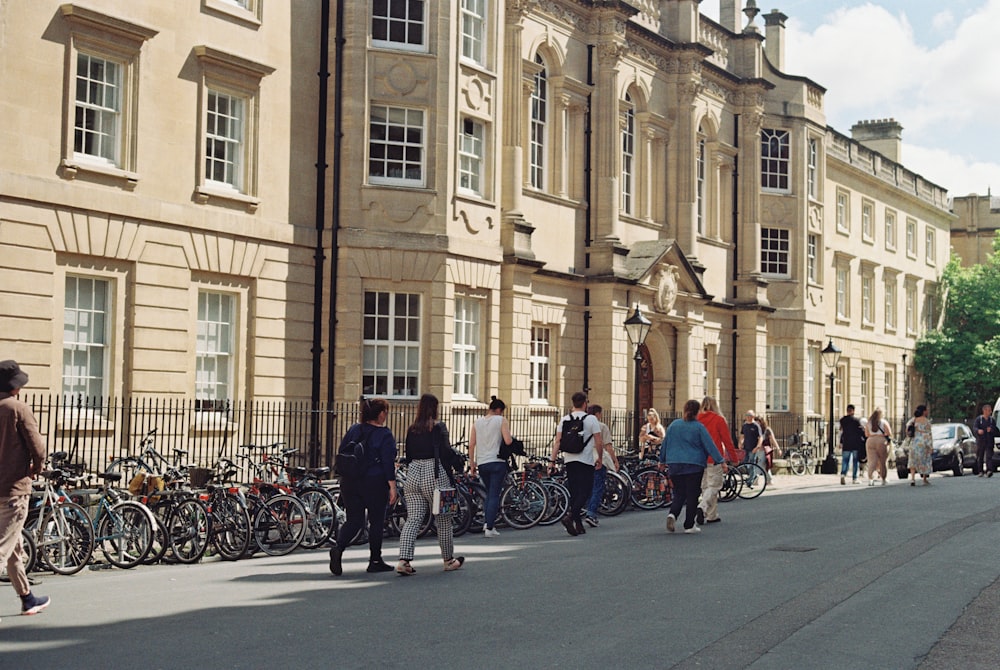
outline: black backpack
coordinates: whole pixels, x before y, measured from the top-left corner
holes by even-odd
[[[593,435],[583,438],[584,430],[584,417],[575,417],[571,414],[569,418],[563,421],[560,442],[560,450],[567,453],[578,454],[582,452]]]
[[[363,426],[358,428],[357,435],[352,439],[347,439],[338,451],[334,465],[334,472],[342,478],[355,480],[363,478],[367,472],[372,461],[379,462],[377,451],[368,447],[365,442],[367,438]]]

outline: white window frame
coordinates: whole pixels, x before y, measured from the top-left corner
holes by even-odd
[[[850,214],[850,195],[846,190],[838,189],[836,195],[836,227],[838,232],[849,233],[851,229]]]
[[[376,15],[376,5],[372,4],[370,25],[372,46],[380,48],[424,52],[428,50],[427,46],[429,42],[427,33],[429,25],[427,20],[428,4],[425,0],[385,0],[385,13]],[[415,3],[419,3],[420,17],[410,16],[410,10]],[[394,29],[403,28],[404,34],[401,39],[393,39]],[[419,28],[419,40],[410,36],[410,32]],[[394,7],[403,11],[394,11]],[[384,37],[376,37],[376,35],[384,35]]]
[[[111,335],[114,317],[113,308],[112,281],[107,278],[74,274],[67,274],[65,278],[63,327],[62,396],[67,400],[74,397],[99,398],[110,395]]]
[[[818,139],[812,138],[808,140],[807,150],[808,154],[807,159],[807,192],[809,197],[813,199],[817,199],[818,174]]]
[[[862,199],[861,216],[862,239],[867,242],[874,243],[875,236],[874,225],[874,215],[875,207],[873,202],[865,199]]]
[[[895,409],[896,404],[895,401],[895,364],[885,364],[883,375],[883,391],[884,399],[882,405],[887,416],[891,418],[896,416]]]
[[[453,380],[453,399],[462,400],[476,400],[480,390],[480,355],[482,300],[465,296],[456,296],[454,303]]]
[[[696,164],[696,213],[697,233],[702,236],[705,232],[706,204],[705,192],[706,184],[706,142],[704,138],[699,138],[697,151]]]
[[[936,266],[936,237],[934,228],[928,224],[925,228],[925,261],[928,266]]]
[[[243,191],[246,176],[244,172],[246,124],[245,111],[247,107],[246,101],[243,97],[226,92],[208,88],[207,95],[205,136],[205,184],[213,188],[224,190],[231,189],[238,193]]]
[[[461,0],[460,7],[460,44],[461,57],[480,66],[486,66],[488,15],[488,0]]]
[[[195,398],[199,409],[215,411],[235,397],[238,314],[239,307],[237,295],[227,292],[199,289],[197,301],[195,360]]]
[[[530,369],[530,387],[529,400],[530,404],[549,404],[551,389],[552,329],[547,326],[533,325],[532,329],[529,359]]]
[[[820,279],[819,272],[819,259],[820,239],[818,234],[810,233],[807,236],[807,281],[811,283],[818,284]]]
[[[888,332],[896,330],[897,292],[897,280],[894,275],[893,277],[886,277],[884,282],[885,286],[885,298],[884,302],[885,318],[885,328]]]
[[[202,0],[202,4],[205,8],[237,20],[251,27],[257,27],[261,25],[263,0]]]
[[[820,378],[820,350],[819,346],[811,345],[808,347],[805,380],[805,405],[807,413],[818,413],[816,399],[817,401],[817,388]]]
[[[372,104],[369,112],[368,161],[368,182],[375,185],[391,185],[423,188],[426,184],[427,139],[426,114],[422,109],[376,104]],[[393,131],[401,132],[403,138],[400,142],[389,139]],[[417,177],[408,176],[415,170],[419,172]],[[381,166],[380,174],[373,171],[376,166]],[[414,151],[420,153],[416,158],[412,155]],[[394,172],[404,176],[390,176]]]
[[[848,265],[839,262],[836,268],[836,315],[838,319],[845,320],[850,319],[850,269]]]
[[[636,123],[635,108],[631,96],[626,93],[624,102],[623,121],[621,128],[621,172],[620,176],[621,186],[621,197],[620,204],[622,213],[629,215],[634,215],[636,210],[635,206],[636,156]]]
[[[789,408],[790,350],[789,345],[768,345],[766,367],[766,393],[767,411],[772,412],[787,412]]]
[[[249,213],[255,213],[260,203],[259,194],[260,167],[259,152],[261,143],[259,118],[261,105],[260,92],[262,78],[274,72],[274,68],[204,45],[194,46],[193,52],[201,67],[199,87],[199,141],[197,161],[196,201],[202,205],[217,199],[236,202],[243,205]],[[242,134],[238,137],[227,133],[230,148],[237,152],[231,158],[237,171],[231,183],[217,180],[209,170],[212,159],[209,152],[216,141],[224,141],[213,124],[217,117],[210,109],[211,100],[220,101],[219,94],[232,101],[239,100]]]
[[[885,234],[885,248],[888,250],[895,250],[897,246],[897,215],[894,210],[886,209],[884,214]]]
[[[870,327],[874,325],[875,315],[875,297],[874,293],[875,279],[874,274],[869,271],[864,271],[861,276],[862,320],[862,325]]]
[[[775,277],[790,277],[790,231],[785,228],[775,228],[762,226],[760,244],[761,251],[760,270],[763,275]]]
[[[146,42],[156,35],[159,31],[77,5],[67,3],[60,6],[60,13],[68,28],[68,40],[66,46],[67,71],[64,76],[63,141],[61,148],[60,167],[65,178],[74,179],[82,172],[92,172],[121,179],[121,186],[128,190],[134,189],[139,179],[137,158],[140,69],[141,53]],[[99,59],[114,65],[117,70],[114,84],[117,89],[117,98],[113,106],[82,104],[96,112],[102,106],[104,116],[111,115],[115,123],[114,138],[107,140],[113,145],[108,150],[94,154],[77,151],[77,111],[81,104],[76,97],[81,56]]]
[[[915,284],[907,283],[905,291],[906,309],[906,330],[908,335],[914,335],[917,331],[918,314],[917,309],[917,288]]]
[[[541,54],[536,54],[535,64],[539,66],[533,77],[533,87],[530,95],[529,144],[529,183],[532,188],[545,191],[547,183],[547,165],[548,129],[549,89],[545,62]]]
[[[368,290],[364,292],[363,323],[362,390],[363,395],[376,395],[394,398],[413,398],[419,395],[421,386],[422,319],[421,315],[422,295],[414,293]]]
[[[761,183],[763,191],[786,193],[790,192],[790,132],[786,130],[765,128],[761,130]]]
[[[872,363],[868,361],[863,361],[859,370],[859,404],[865,414],[869,416],[874,409],[874,405],[870,401],[874,397],[873,392],[874,372]]]
[[[479,196],[483,195],[485,156],[486,129],[483,123],[470,117],[462,117],[460,125],[458,142],[459,156],[459,181],[458,188],[460,192]]]
[[[909,258],[917,258],[917,224],[916,219],[908,218],[906,222],[906,253]]]

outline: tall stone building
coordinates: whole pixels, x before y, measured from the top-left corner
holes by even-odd
[[[944,190],[907,170],[900,161],[900,125],[891,119],[858,123],[847,135],[825,125],[823,87],[784,62],[784,14],[721,0],[719,23],[701,15],[698,0],[387,0],[371,3],[338,0],[188,0],[161,5],[113,0],[70,3],[41,0],[0,5],[0,229],[4,354],[32,367],[34,388],[66,393],[172,395],[212,403],[229,399],[352,399],[366,393],[407,401],[429,390],[451,404],[479,406],[493,394],[547,416],[560,413],[570,393],[583,387],[608,408],[629,409],[638,368],[640,404],[673,412],[689,398],[716,394],[725,410],[817,417],[826,413],[827,376],[819,352],[831,340],[844,351],[834,378],[837,412],[848,402],[900,415],[907,371],[904,361],[932,308],[936,282],[947,256],[950,221]],[[636,364],[623,324],[636,307],[653,323]]]
[[[623,323],[637,306],[652,323],[639,366],[642,405],[676,411],[686,399],[714,393],[728,412],[747,410],[825,416],[828,375],[819,352],[831,340],[844,352],[834,376],[836,412],[851,401],[865,412],[882,405],[892,417],[904,411],[905,360],[932,309],[936,282],[948,254],[949,213],[944,189],[907,170],[900,162],[901,125],[891,119],[861,122],[847,135],[825,125],[824,88],[784,64],[784,15],[721,0],[719,24],[701,15],[696,0],[640,2],[463,0],[454,3],[396,2],[344,5],[344,104],[334,396],[348,399],[362,393],[405,398],[428,390],[451,402],[485,402],[494,393],[517,405],[559,409],[572,391],[585,387],[606,406],[630,407],[634,365]]]
[[[993,243],[997,233],[1000,229],[1000,198],[988,194],[984,196],[972,194],[953,198],[952,207],[957,219],[952,223],[951,234],[951,243],[953,250],[960,258],[965,267],[985,262],[993,252]]]

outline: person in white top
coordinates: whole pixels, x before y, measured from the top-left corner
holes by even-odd
[[[567,421],[574,419],[583,419],[583,431],[581,435],[584,441],[583,450],[578,453],[562,452],[566,470],[566,481],[570,496],[569,508],[561,521],[569,534],[573,536],[580,535],[586,532],[581,519],[581,511],[588,501],[593,487],[594,471],[603,467],[603,440],[601,436],[600,422],[593,415],[587,414],[588,398],[586,393],[577,390],[572,397],[573,410],[561,419],[554,441],[552,455],[552,465],[553,469],[560,449],[564,427]]]
[[[485,520],[484,537],[497,537],[499,533],[494,526],[499,510],[500,496],[507,471],[507,463],[499,457],[501,441],[510,446],[512,439],[508,420],[502,415],[506,407],[504,402],[492,396],[487,414],[475,422],[471,431],[469,446],[470,472],[472,476],[480,475],[486,487],[487,495],[484,505],[484,514]]]
[[[589,526],[596,527],[600,524],[597,515],[604,494],[607,472],[612,471],[617,472],[619,467],[616,454],[612,445],[610,428],[602,421],[602,407],[597,404],[591,404],[588,409],[588,413],[593,415],[599,420],[603,445],[603,468],[595,469],[592,492],[588,502],[584,520]]]

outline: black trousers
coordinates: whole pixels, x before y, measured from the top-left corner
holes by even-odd
[[[683,524],[684,529],[689,529],[695,525],[698,500],[701,490],[701,484],[704,470],[689,474],[673,475],[669,476],[673,485],[673,492],[669,511],[675,518],[679,518],[681,508],[685,508],[686,515]]]
[[[992,442],[981,442],[977,440],[976,462],[975,469],[976,474],[989,472],[993,471],[993,458],[994,446]]]
[[[566,485],[570,495],[569,507],[567,511],[575,522],[581,521],[581,510],[588,504],[594,482],[594,466],[578,461],[566,462]]]
[[[370,477],[356,482],[341,480],[341,503],[345,508],[347,518],[336,538],[338,546],[345,550],[364,525],[366,510],[368,517],[368,531],[370,555],[371,562],[381,560],[382,543],[389,488],[386,481],[379,477]]]

